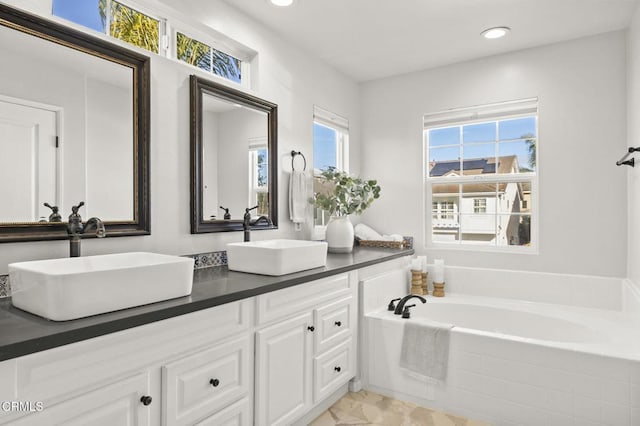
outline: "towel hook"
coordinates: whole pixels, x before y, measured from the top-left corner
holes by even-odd
[[[303,159],[304,160],[304,164],[303,171],[305,171],[307,166],[307,162],[305,156],[299,151],[292,150],[290,154],[291,154],[292,158],[292,171],[295,170],[294,164],[294,160],[296,156],[296,155],[300,155]]]
[[[633,152],[640,151],[640,147],[629,147],[627,153],[618,161],[616,163],[617,166],[626,165],[633,167],[635,166],[635,159],[633,158],[629,160],[626,160]]]

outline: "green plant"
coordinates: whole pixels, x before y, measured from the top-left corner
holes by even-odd
[[[326,189],[317,193],[311,201],[318,207],[328,212],[333,216],[343,216],[355,213],[360,214],[373,203],[374,200],[379,198],[381,189],[376,180],[364,180],[359,177],[353,177],[342,171],[337,170],[333,167],[329,167],[321,172],[322,186]]]

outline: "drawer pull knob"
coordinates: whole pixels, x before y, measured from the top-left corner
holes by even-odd
[[[335,324],[336,326],[340,327],[342,324],[342,322],[340,321],[336,321]]]
[[[314,326],[310,326],[309,325],[308,330],[312,332],[315,331],[315,327]]]
[[[339,366],[337,366],[333,369],[337,372],[340,372],[341,371],[341,367]]]
[[[150,396],[144,395],[146,396],[142,396],[140,400],[143,405],[145,406],[149,406],[152,402],[152,397]]]
[[[212,379],[208,382],[214,387],[215,387],[219,386],[220,382],[218,379]]]

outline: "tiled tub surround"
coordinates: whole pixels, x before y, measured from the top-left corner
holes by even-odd
[[[417,306],[412,313],[413,320],[423,315],[438,321],[459,324],[452,329],[448,376],[444,384],[429,385],[406,374],[398,368],[403,321],[393,317],[384,308],[389,299],[401,292],[402,284],[388,285],[390,278],[397,281],[398,277],[382,277],[363,283],[361,290],[364,302],[363,381],[365,389],[498,425],[587,425],[615,425],[632,426],[640,424],[640,341],[637,337],[640,329],[640,320],[635,312],[623,312],[623,307],[637,306],[637,300],[623,300],[634,296],[623,281],[547,274],[530,274],[504,273],[510,284],[502,281],[497,271],[475,271],[475,283],[453,281],[454,271],[448,271],[447,285],[452,284],[444,300],[429,296],[427,304]],[[545,293],[540,284],[553,277],[555,292]],[[608,288],[618,299],[607,294],[598,302],[596,289],[606,293]],[[507,298],[496,298],[492,292],[504,287]],[[472,289],[473,294],[450,292],[454,289]],[[586,295],[576,295],[580,281]],[[532,292],[528,285],[536,282],[538,293]],[[522,292],[521,300],[517,299],[518,291]],[[481,296],[483,291],[492,296]]]
[[[350,254],[328,254],[326,266],[277,277],[266,276],[229,271],[225,266],[197,269],[194,273],[193,294],[184,297],[66,322],[52,322],[12,307],[10,298],[0,299],[0,361],[77,342],[193,312],[305,283],[311,281],[405,257],[414,254],[413,250],[401,249],[357,248]]]

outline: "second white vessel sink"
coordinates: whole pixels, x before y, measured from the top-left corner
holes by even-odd
[[[12,289],[12,303],[16,307],[54,321],[65,321],[189,295],[192,291],[194,259],[153,253],[135,252],[116,254],[22,262],[9,264],[9,272]]]
[[[266,275],[277,276],[324,266],[326,265],[327,247],[327,242],[283,239],[235,243],[227,244],[227,257],[229,270]]]

